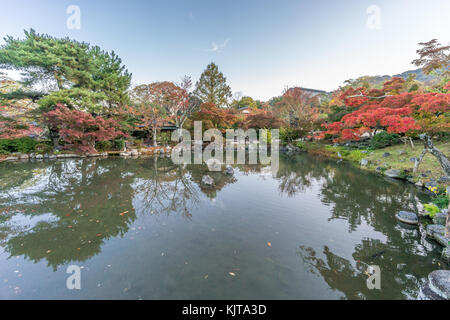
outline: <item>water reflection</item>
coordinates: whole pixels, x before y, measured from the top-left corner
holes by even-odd
[[[283,229],[285,247],[281,248],[278,263],[275,256],[262,259],[277,264],[277,270],[295,270],[291,264],[289,248],[294,248],[293,255],[302,261],[301,268],[291,274],[293,278],[304,278],[303,269],[308,272],[307,281],[314,283],[312,274],[318,275],[327,285],[329,290],[336,290],[348,299],[375,298],[415,298],[420,284],[429,272],[439,267],[438,252],[435,245],[427,241],[417,229],[408,229],[398,225],[393,218],[394,213],[402,209],[416,210],[420,199],[426,199],[426,195],[407,185],[365,173],[346,164],[302,155],[288,156],[282,155],[277,176],[261,175],[268,168],[258,165],[237,165],[235,177],[219,172],[209,172],[206,165],[174,165],[169,158],[157,157],[133,159],[90,159],[27,163],[0,163],[0,246],[11,257],[22,257],[35,263],[45,261],[54,270],[69,263],[86,261],[100,255],[105,244],[111,239],[121,239],[130,231],[130,227],[142,216],[174,217],[204,227],[199,219],[202,205],[217,198],[224,203],[222,213],[230,209],[229,218],[225,215],[203,223],[221,224],[229,236],[241,238],[239,224],[254,225],[241,246],[253,246],[257,238],[264,237],[262,230],[278,223]],[[369,264],[382,265],[382,291],[370,291],[365,287],[366,269]],[[297,234],[295,228],[315,223],[329,229],[313,236]],[[258,280],[273,288],[270,298],[287,297],[277,293],[277,278],[269,280],[271,268],[263,271],[268,277]],[[283,280],[292,298],[308,298],[308,293]],[[257,255],[267,248],[252,248],[247,258],[250,267],[262,264]],[[295,213],[303,208],[297,200],[303,197],[315,205],[314,210],[299,216]],[[245,208],[251,199],[255,200],[247,216],[239,214],[227,207],[230,203]],[[214,185],[208,188],[200,182],[206,173],[214,179]],[[257,194],[275,183],[278,194],[265,193],[263,197]],[[259,293],[251,291],[251,285],[245,298],[257,298]],[[214,239],[215,246],[225,245],[225,239]],[[257,215],[263,210],[272,212],[271,216]],[[230,194],[233,189],[232,184],[240,192]],[[251,178],[260,177],[255,184]],[[321,241],[331,236],[333,240]],[[197,247],[205,246],[198,242]]]

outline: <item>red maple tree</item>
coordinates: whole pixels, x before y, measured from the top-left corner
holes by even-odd
[[[96,152],[95,147],[95,143],[101,141],[107,141],[126,136],[126,134],[120,130],[120,127],[117,121],[113,119],[105,119],[101,116],[95,117],[88,113],[70,109],[60,104],[58,104],[54,110],[43,114],[43,122],[50,126],[58,128],[60,136],[67,144],[66,148],[73,146],[76,151],[87,153],[92,153]]]

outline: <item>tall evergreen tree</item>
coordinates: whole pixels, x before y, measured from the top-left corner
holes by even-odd
[[[198,97],[203,103],[212,103],[219,107],[223,107],[228,106],[228,101],[232,96],[231,88],[227,85],[226,80],[223,74],[219,71],[218,66],[214,63],[210,63],[202,74],[199,80],[196,84],[196,88],[193,94]]]

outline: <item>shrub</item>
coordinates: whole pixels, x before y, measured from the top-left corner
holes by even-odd
[[[306,143],[302,141],[298,141],[296,144],[296,146],[302,150],[305,150],[306,148]]]
[[[432,203],[441,209],[443,209],[448,208],[449,204],[449,197],[445,194],[439,194],[441,195],[437,195],[432,201]]]
[[[107,151],[112,149],[113,147],[113,142],[111,141],[97,141],[96,144],[95,148],[99,151]]]
[[[392,133],[388,133],[384,131],[383,132],[376,134],[372,139],[370,143],[370,147],[374,149],[379,149],[396,144],[400,143],[400,138],[398,134]]]
[[[163,131],[165,132],[160,132],[158,135],[157,141],[158,141],[163,145],[169,144],[171,140],[171,132],[167,131]]]
[[[119,150],[123,150],[125,147],[125,143],[124,139],[116,139],[113,141],[113,145],[115,149]]]
[[[283,127],[279,129],[279,137],[282,143],[288,143],[294,140],[299,138],[301,133],[300,131],[289,127]]]
[[[43,142],[36,144],[35,149],[36,153],[43,154],[48,154],[53,152],[53,147],[51,144],[51,142]]]
[[[426,210],[429,217],[433,218],[434,216],[435,215],[440,212],[440,211],[439,207],[434,204],[430,204],[430,203],[428,204],[424,204],[424,209]]]
[[[28,137],[23,137],[25,138],[11,139],[0,139],[0,154],[5,154],[17,152],[24,153],[30,153],[35,151],[35,148],[38,143],[38,142]]]
[[[359,162],[367,156],[364,154],[359,150],[353,150],[349,152],[349,153],[346,157],[346,159],[360,163]]]

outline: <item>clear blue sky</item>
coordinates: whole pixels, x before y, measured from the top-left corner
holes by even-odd
[[[22,37],[24,29],[34,28],[38,33],[46,33],[59,37],[68,36],[74,39],[91,43],[108,50],[115,50],[133,74],[133,84],[165,80],[178,81],[183,74],[191,75],[195,81],[209,62],[215,61],[226,77],[234,92],[240,91],[255,98],[264,100],[280,94],[286,85],[296,85],[327,90],[334,90],[345,80],[363,75],[394,74],[414,68],[410,63],[415,57],[418,42],[436,38],[446,45],[450,40],[450,0],[421,1],[415,0],[358,1],[342,0],[281,0],[236,0],[220,1],[216,0],[152,1],[125,0],[121,1],[85,0],[20,0],[10,1],[2,0],[0,7],[0,37],[7,35]],[[78,5],[81,10],[81,30],[71,30],[66,27],[67,14],[66,10],[69,5]],[[367,22],[374,13],[368,14],[366,8],[375,4],[380,10],[380,29],[369,28]]]

